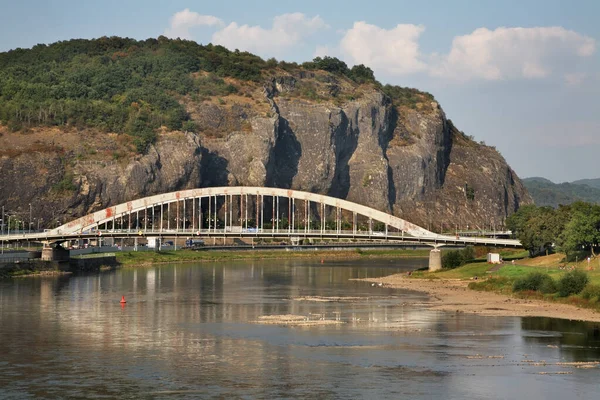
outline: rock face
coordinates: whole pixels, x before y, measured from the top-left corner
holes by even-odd
[[[294,92],[303,76],[274,78],[263,86],[261,107],[227,100],[227,104],[195,104],[190,112],[199,123],[200,133],[162,132],[159,141],[144,156],[126,157],[115,156],[119,138],[75,132],[65,133],[38,131],[29,134],[2,132],[0,149],[0,204],[22,216],[30,203],[34,204],[37,217],[44,227],[135,198],[187,188],[214,186],[270,186],[303,190],[343,198],[388,212],[435,231],[463,228],[467,225],[483,227],[498,225],[521,205],[532,202],[521,182],[499,153],[492,148],[470,141],[448,121],[439,105],[433,101],[424,109],[395,107],[387,96],[375,89],[364,91],[359,98],[341,102],[315,101],[287,95]],[[94,160],[83,158],[88,147],[94,147]],[[339,92],[339,87],[334,83],[326,83],[330,94]],[[220,131],[220,135],[203,133]]]

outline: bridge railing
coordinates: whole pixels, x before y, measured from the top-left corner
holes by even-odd
[[[476,245],[494,245],[521,246],[517,240],[507,239],[466,237],[451,235],[412,236],[404,232],[392,231],[344,230],[338,230],[314,228],[298,229],[281,228],[277,229],[269,228],[243,228],[235,227],[212,229],[165,229],[161,230],[141,229],[107,229],[101,230],[93,229],[72,233],[48,232],[33,234],[9,235],[0,236],[0,242],[46,241],[61,240],[75,240],[81,238],[120,238],[151,237],[155,236],[162,237],[235,237],[295,237],[304,238],[308,237],[339,238],[359,238],[373,240],[401,240],[431,243],[441,245],[445,244]]]

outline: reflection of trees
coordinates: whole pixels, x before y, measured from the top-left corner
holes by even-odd
[[[566,359],[578,361],[583,361],[587,360],[594,361],[600,359],[600,323],[594,322],[577,321],[539,317],[528,317],[521,319],[521,326],[523,331],[534,331],[558,333],[561,335],[550,335],[528,336],[524,337],[524,341],[543,345],[547,345],[551,344],[559,346],[562,354]]]

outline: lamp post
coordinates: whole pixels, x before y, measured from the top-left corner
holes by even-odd
[[[5,215],[5,208],[6,207],[2,206],[2,219],[0,221],[2,222],[0,222],[2,230],[2,235],[4,235],[4,231]]]
[[[30,210],[29,217],[30,217],[29,220],[29,234],[31,234],[32,215],[32,205],[33,204],[29,203],[29,212]]]

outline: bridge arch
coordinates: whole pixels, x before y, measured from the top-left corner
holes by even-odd
[[[139,226],[139,214],[143,212],[143,217],[147,222],[148,210],[154,211],[159,206],[162,214],[165,206],[169,207],[173,203],[184,202],[184,214],[186,201],[192,201],[193,212],[198,211],[198,218],[200,218],[203,200],[205,205],[208,197],[209,217],[209,225],[211,213],[218,211],[217,199],[221,197],[225,205],[225,227],[227,230],[227,212],[231,213],[229,223],[233,226],[232,207],[234,196],[240,196],[240,215],[245,201],[247,215],[249,198],[261,207],[261,219],[264,215],[265,197],[272,197],[273,215],[279,215],[279,198],[286,198],[293,209],[296,201],[304,202],[305,209],[311,210],[312,205],[320,206],[322,222],[326,221],[324,217],[327,206],[335,208],[337,216],[341,215],[342,210],[353,213],[353,223],[359,215],[386,225],[386,231],[388,226],[416,237],[436,237],[437,235],[419,226],[405,220],[372,208],[345,200],[319,194],[302,191],[287,189],[259,187],[239,187],[215,187],[190,189],[155,195],[127,202],[104,209],[79,218],[52,230],[49,234],[62,235],[76,234],[96,229],[102,225],[109,226],[112,221],[114,229],[116,219],[130,218],[134,215]],[[309,225],[311,211],[306,211]],[[198,228],[201,229],[202,219],[198,219]],[[195,214],[192,220],[192,228],[195,228]],[[277,203],[277,214],[274,213]],[[295,217],[295,211],[290,218]],[[227,206],[229,200],[229,212]],[[211,208],[214,202],[215,208]],[[258,226],[258,214],[256,222]],[[138,229],[146,228],[143,226]]]

